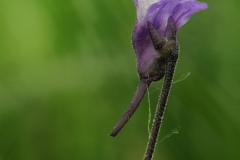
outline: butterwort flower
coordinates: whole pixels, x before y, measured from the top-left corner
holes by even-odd
[[[205,9],[208,7],[206,3],[199,2],[194,0],[134,0],[137,13],[137,17],[132,36],[132,43],[136,56],[137,64],[137,68],[140,79],[137,89],[132,101],[120,120],[109,135],[116,136],[118,133],[131,117],[139,105],[151,82],[160,80],[165,76],[162,90],[151,133],[147,150],[145,155],[145,159],[151,159],[154,149],[159,130],[168,96],[170,89],[175,67],[179,54],[179,47],[178,43],[177,32],[190,18],[195,13]]]
[[[149,22],[161,33],[162,37],[166,37],[166,32],[168,23],[168,19],[171,15],[176,26],[176,30],[179,30],[181,26],[185,24],[193,14],[199,11],[207,8],[207,4],[205,3],[198,2],[194,0],[134,0],[137,10],[137,18],[136,22],[132,36],[132,43],[136,54],[137,62],[137,67],[140,78],[144,79],[152,77],[150,72],[152,64],[161,55],[154,47],[150,37],[149,30],[147,23]]]

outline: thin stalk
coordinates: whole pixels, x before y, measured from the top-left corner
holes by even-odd
[[[178,58],[178,54],[172,53],[174,54],[170,54],[167,60],[167,66],[166,64],[164,83],[162,89],[161,94],[158,105],[155,115],[150,137],[149,140],[146,152],[144,156],[144,160],[151,160],[153,156],[155,148],[159,133],[161,124],[162,122],[164,112],[168,97],[171,87],[171,85],[173,77],[176,64]]]
[[[136,93],[135,94],[129,106],[122,116],[121,118],[113,129],[110,133],[110,136],[116,136],[119,132],[124,126],[128,121],[134,113],[138,107],[142,100],[147,90],[147,89],[151,83],[151,81],[150,80],[142,79],[139,82]]]

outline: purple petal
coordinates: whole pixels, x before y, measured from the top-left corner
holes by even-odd
[[[186,23],[193,14],[201,10],[203,10],[207,8],[207,4],[198,2],[194,0],[163,0],[159,2],[152,4],[147,11],[146,15],[146,19],[154,24],[156,28],[158,28],[160,32],[165,36],[165,32],[167,24],[167,20],[170,15],[172,15],[177,27],[177,29],[181,29],[179,28]]]
[[[158,58],[158,54],[154,48],[149,35],[148,29],[146,25],[141,25],[140,27],[136,26],[135,27],[133,32],[132,41],[133,46],[136,54],[137,61],[137,65],[138,71],[140,75],[143,75],[150,65],[153,59],[154,60],[157,56]]]
[[[168,17],[170,16],[172,11],[176,5],[183,1],[187,1],[185,0],[163,0],[159,2],[152,5],[151,5],[146,14],[147,14],[147,19],[154,24],[155,27],[158,28],[158,29],[162,35],[165,35],[165,32],[167,24]]]
[[[135,5],[137,9],[137,17],[139,20],[144,19],[145,16],[148,8],[149,8],[149,6],[157,2],[159,2],[162,0],[134,0]]]
[[[171,14],[174,18],[177,28],[178,29],[186,23],[194,13],[198,12],[198,11],[206,9],[208,7],[206,3],[202,3],[195,1],[187,1],[189,2],[180,3],[174,8]]]

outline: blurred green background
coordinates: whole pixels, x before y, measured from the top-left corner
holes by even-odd
[[[131,34],[135,21],[135,7],[132,0],[60,0],[0,0],[0,160],[123,160],[135,160],[142,159],[148,139],[148,125],[149,103],[146,95],[138,110],[117,137],[113,138],[108,135],[128,105],[135,91],[138,81],[138,76],[136,70],[135,55],[131,45]],[[236,0],[225,1],[221,0],[205,1],[210,5],[207,10],[195,14],[189,22],[180,29],[179,36],[181,47],[180,57],[175,74],[174,81],[189,73],[191,73],[186,79],[173,84],[155,154],[154,160],[235,160],[240,158],[240,70],[239,62],[240,58],[240,22],[239,18],[240,10],[240,2]],[[149,92],[151,112],[154,114],[162,82],[152,83]]]

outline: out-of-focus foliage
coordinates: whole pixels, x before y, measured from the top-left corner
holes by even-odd
[[[142,159],[148,139],[148,124],[149,104],[146,96],[141,105],[133,117],[117,137],[113,138],[107,135],[120,117],[130,101],[136,88],[138,77],[136,70],[135,57],[131,44],[131,34],[135,19],[135,8],[132,0],[125,1],[101,0],[31,0],[0,0],[0,160],[130,160]],[[178,32],[181,45],[181,52],[174,79],[175,82],[182,76],[191,73],[187,79],[173,84],[164,119],[154,159],[179,160],[234,160],[240,158],[240,78],[239,55],[240,23],[239,17],[240,11],[240,2],[232,0],[227,1],[221,0],[216,1],[205,0],[210,5],[207,10],[198,13]],[[153,115],[162,83],[163,82],[153,83],[149,91],[151,111]],[[179,134],[173,134],[169,138],[163,139],[176,130]]]

